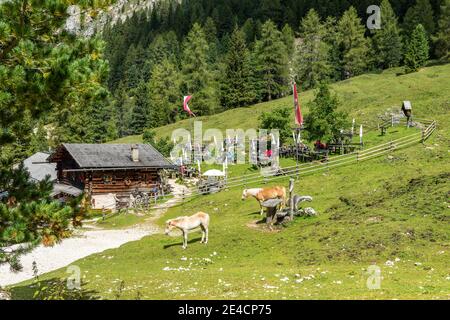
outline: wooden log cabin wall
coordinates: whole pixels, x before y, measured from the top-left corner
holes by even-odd
[[[57,178],[59,183],[69,184],[83,190],[89,196],[106,194],[127,195],[133,191],[150,192],[161,187],[161,170],[177,168],[150,145],[146,144],[62,144],[49,157],[49,162],[56,162]]]
[[[161,180],[157,169],[142,169],[138,170],[108,171],[95,171],[87,175],[87,186],[91,194],[115,193],[113,194],[127,193],[135,191],[149,192],[156,187],[159,188],[160,180]]]

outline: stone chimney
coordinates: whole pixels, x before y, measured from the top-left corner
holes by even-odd
[[[137,145],[136,144],[132,144],[131,149],[131,158],[133,162],[139,162],[139,150]]]

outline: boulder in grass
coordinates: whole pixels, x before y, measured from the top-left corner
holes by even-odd
[[[312,207],[308,207],[304,209],[300,209],[297,214],[297,215],[302,216],[317,216],[318,214],[315,209],[311,208]]]
[[[304,209],[305,214],[308,216],[317,216],[318,213],[315,211],[316,210],[310,207],[308,207]]]

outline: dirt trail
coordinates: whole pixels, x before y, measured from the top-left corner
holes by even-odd
[[[32,265],[35,261],[40,275],[66,266],[80,259],[105,250],[119,247],[128,242],[139,240],[146,236],[159,233],[160,229],[154,222],[165,213],[170,207],[175,205],[182,200],[183,191],[187,196],[189,190],[184,186],[176,183],[175,180],[168,180],[172,187],[174,197],[162,204],[155,207],[151,217],[141,224],[126,229],[112,230],[99,229],[98,227],[92,225],[86,224],[84,230],[75,230],[73,236],[52,247],[45,247],[41,245],[37,247],[31,252],[21,257],[21,261],[23,266],[23,270],[16,273],[11,272],[8,265],[4,265],[0,266],[0,287],[13,284],[33,278]]]

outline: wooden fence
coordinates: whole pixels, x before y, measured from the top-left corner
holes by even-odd
[[[415,122],[419,122],[425,126],[422,130],[401,138],[397,139],[368,148],[364,150],[356,151],[348,154],[331,157],[327,160],[311,162],[277,169],[272,171],[268,170],[265,176],[261,176],[261,172],[230,178],[227,179],[225,189],[254,187],[281,179],[285,179],[289,177],[294,178],[327,171],[331,169],[361,162],[379,157],[410,146],[416,144],[425,142],[433,133],[437,127],[436,121],[423,119],[414,119]],[[204,194],[195,187],[191,187],[184,198],[187,199]]]

